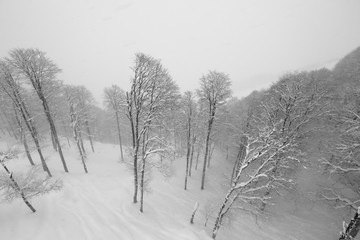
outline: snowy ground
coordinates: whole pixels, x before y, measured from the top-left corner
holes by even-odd
[[[120,163],[118,146],[107,144],[95,143],[95,153],[90,153],[87,161],[89,173],[84,173],[81,164],[74,147],[70,148],[64,145],[64,152],[70,173],[63,173],[59,156],[48,147],[45,153],[46,159],[54,177],[63,179],[64,186],[61,191],[32,199],[32,203],[38,212],[32,213],[20,200],[10,203],[0,203],[0,239],[9,240],[70,240],[108,240],[117,239],[131,240],[204,240],[209,239],[212,224],[210,220],[207,229],[203,227],[205,211],[205,206],[217,202],[219,193],[223,188],[219,180],[226,168],[221,162],[219,157],[215,156],[209,172],[206,190],[200,192],[200,170],[193,171],[193,175],[189,180],[189,191],[183,191],[184,171],[184,159],[179,159],[173,163],[174,174],[172,178],[166,179],[154,171],[151,186],[152,192],[145,195],[144,214],[140,213],[138,204],[132,204],[133,185],[131,173],[125,164]],[[237,239],[252,240],[263,239],[286,240],[337,239],[338,227],[327,213],[311,208],[309,211],[275,218],[257,225],[251,216],[244,215],[238,220],[233,222],[232,226],[221,229],[218,236],[218,240]],[[30,166],[23,156],[8,164],[11,170],[20,169],[24,170]],[[199,211],[195,218],[195,225],[189,224],[189,219],[196,202],[200,203]],[[34,160],[39,163],[34,152]],[[308,212],[314,212],[310,217]]]

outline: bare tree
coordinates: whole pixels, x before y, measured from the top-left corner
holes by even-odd
[[[91,93],[88,89],[83,86],[78,86],[77,89],[77,95],[79,108],[83,109],[82,110],[81,119],[83,123],[82,125],[83,125],[86,131],[86,134],[90,143],[91,148],[93,153],[94,152],[94,148],[92,138],[89,122],[91,118],[90,109],[94,101],[93,95]]]
[[[121,160],[124,161],[123,153],[123,149],[121,133],[120,122],[119,118],[120,116],[120,112],[126,109],[123,109],[123,105],[125,104],[126,99],[125,93],[121,88],[115,85],[113,85],[109,88],[105,88],[104,93],[105,102],[106,106],[112,110],[114,112],[116,121],[118,134],[121,157]]]
[[[21,198],[24,202],[30,209],[33,213],[37,211],[35,209],[29,201],[30,198],[48,193],[52,191],[60,190],[62,186],[62,182],[57,180],[52,181],[47,178],[42,178],[38,176],[39,174],[37,168],[33,168],[25,174],[13,174],[7,167],[5,162],[17,156],[14,152],[10,150],[6,152],[0,152],[0,163],[5,171],[5,174],[0,173],[0,190],[4,190],[3,193],[6,200],[11,201],[17,198]]]
[[[243,140],[240,144],[244,146],[233,180],[232,184],[223,201],[219,209],[213,230],[212,238],[215,239],[224,217],[233,209],[241,210],[260,215],[263,205],[269,202],[271,198],[270,192],[272,189],[289,188],[295,183],[292,177],[292,173],[303,160],[304,154],[304,149],[302,145],[302,139],[314,129],[309,128],[313,122],[318,120],[325,112],[320,100],[325,97],[324,92],[319,88],[313,86],[309,88],[309,77],[305,74],[295,74],[293,75],[287,75],[271,88],[252,117],[250,125],[247,131],[243,136]]]
[[[25,131],[23,121],[21,117],[18,115],[20,115],[18,110],[15,105],[16,104],[13,104],[13,108],[16,122],[17,124],[20,137],[20,141],[23,143],[25,152],[28,159],[31,165],[33,166],[35,165],[31,156],[29,148],[27,141],[27,137]]]
[[[360,107],[359,100],[360,92],[358,87],[354,86],[345,90],[345,92],[340,92],[345,96],[340,96],[336,93],[331,96],[333,109],[328,116],[330,120],[325,125],[325,129],[332,134],[327,135],[326,153],[320,160],[321,169],[329,179],[337,183],[336,185],[327,185],[322,187],[318,194],[321,199],[333,204],[335,208],[348,208],[356,214],[349,224],[344,224],[344,228],[340,239],[354,239],[359,230],[359,223],[358,210],[360,206],[360,193],[359,189],[360,171],[360,165],[359,161],[360,151]],[[343,189],[344,187],[352,191],[352,195],[345,195]],[[355,227],[355,222],[357,226]]]
[[[43,170],[47,172],[50,177],[51,177],[50,171],[46,163],[41,150],[38,131],[35,124],[34,119],[29,110],[21,93],[21,89],[19,84],[18,79],[14,78],[11,70],[8,64],[4,62],[0,63],[1,71],[1,76],[0,86],[2,90],[11,100],[21,115],[27,128],[28,129],[33,140],[36,146],[37,151],[39,155],[43,169]]]
[[[29,81],[31,85],[37,94],[42,103],[43,109],[50,127],[51,132],[57,146],[63,167],[65,172],[69,172],[62,151],[61,145],[58,137],[56,128],[47,99],[48,97],[46,90],[46,85],[56,80],[56,76],[60,71],[56,64],[46,57],[45,53],[39,50],[35,49],[15,49],[10,52],[10,57],[7,61],[18,71],[19,75]]]
[[[77,146],[81,159],[85,173],[89,173],[88,172],[86,164],[86,159],[87,157],[83,147],[81,133],[80,135],[81,129],[81,123],[82,125],[81,116],[84,111],[84,107],[81,103],[81,96],[79,96],[78,87],[76,87],[66,86],[65,93],[66,95],[69,108],[69,115],[71,126],[73,130],[73,136]]]
[[[192,128],[194,124],[193,122],[195,102],[193,93],[189,91],[188,91],[184,93],[184,95],[182,101],[184,119],[186,132],[186,143],[187,141],[186,147],[187,151],[186,152],[186,164],[185,177],[184,190],[187,190],[187,185],[188,177],[190,174],[190,167],[191,169],[190,161],[192,157],[192,151],[193,140],[192,138],[193,134],[193,130]]]
[[[218,72],[214,71],[210,71],[207,75],[200,78],[200,88],[197,92],[201,100],[205,101],[208,107],[208,121],[206,138],[205,143],[205,152],[204,157],[202,177],[201,188],[203,191],[205,184],[205,175],[209,149],[209,145],[212,128],[215,119],[215,115],[219,106],[225,103],[226,100],[230,97],[231,93],[230,87],[231,83],[228,75]]]
[[[131,130],[132,134],[133,150],[132,154],[133,158],[134,174],[134,193],[133,202],[137,203],[138,179],[138,163],[139,153],[141,156],[140,186],[141,194],[141,200],[140,211],[143,212],[144,182],[146,161],[149,155],[159,152],[169,150],[169,147],[162,145],[163,140],[158,137],[152,130],[152,126],[155,120],[169,109],[177,99],[178,91],[177,87],[167,72],[162,66],[160,61],[141,53],[136,55],[135,64],[133,68],[134,74],[132,81],[131,90],[127,94],[127,116],[130,121]]]

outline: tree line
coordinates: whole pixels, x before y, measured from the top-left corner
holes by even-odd
[[[254,92],[243,99],[231,98],[231,81],[228,74],[212,70],[199,78],[200,87],[195,92],[187,91],[181,94],[177,85],[161,61],[143,53],[136,54],[132,67],[131,88],[126,90],[116,85],[104,89],[104,109],[97,107],[90,91],[83,86],[70,86],[58,80],[57,75],[61,70],[42,51],[35,49],[14,49],[0,61],[1,132],[15,137],[22,143],[30,164],[34,165],[29,148],[34,148],[39,156],[42,168],[50,179],[52,175],[42,154],[42,145],[45,138],[50,139],[54,150],[58,152],[64,171],[69,172],[62,150],[65,141],[70,148],[73,142],[79,154],[84,171],[89,172],[86,165],[87,153],[83,143],[86,137],[92,152],[96,151],[93,140],[119,143],[120,161],[132,167],[134,188],[132,201],[139,204],[140,211],[144,212],[144,192],[150,180],[147,175],[151,168],[156,168],[166,176],[169,163],[184,155],[184,190],[188,190],[188,182],[193,170],[201,169],[200,191],[206,189],[207,170],[211,165],[214,150],[222,153],[223,159],[215,159],[232,166],[231,170],[225,177],[229,188],[214,212],[212,238],[216,238],[218,231],[228,216],[239,211],[258,216],[262,216],[281,194],[289,194],[299,186],[297,174],[310,168],[332,179],[319,187],[316,198],[335,206],[355,209],[359,208],[358,173],[360,103],[359,99],[360,61],[359,48],[338,63],[332,71],[325,69],[307,72],[296,72],[285,74],[268,89]],[[357,217],[343,229],[344,240],[358,232]],[[344,196],[339,189],[345,186],[353,192],[358,198]],[[14,189],[18,189],[13,182],[7,181]]]

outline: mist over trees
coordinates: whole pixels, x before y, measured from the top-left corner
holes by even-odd
[[[285,196],[299,197],[294,193],[299,190],[305,197],[334,208],[350,209],[350,214],[342,230],[342,239],[353,239],[359,230],[360,184],[360,47],[345,57],[332,70],[324,69],[286,73],[267,89],[256,91],[241,99],[231,97],[231,78],[227,73],[212,71],[198,78],[199,88],[194,91],[180,92],[176,82],[160,60],[143,53],[136,54],[131,68],[130,89],[124,89],[119,85],[105,86],[103,97],[104,108],[99,106],[89,90],[84,86],[67,85],[57,78],[61,70],[45,53],[36,49],[15,49],[10,51],[8,56],[0,59],[0,136],[9,136],[17,140],[21,145],[32,170],[22,174],[10,171],[6,162],[17,157],[9,151],[0,153],[0,162],[4,171],[0,175],[0,194],[10,201],[20,197],[32,212],[36,211],[29,201],[31,197],[62,189],[60,182],[53,178],[43,153],[46,143],[50,141],[53,151],[58,152],[64,172],[71,173],[62,149],[75,147],[85,173],[92,172],[87,167],[88,156],[96,152],[97,142],[118,144],[120,163],[131,168],[133,191],[128,201],[139,204],[139,209],[142,213],[146,210],[145,193],[151,181],[150,171],[154,169],[167,176],[171,175],[170,169],[175,161],[180,161],[185,170],[181,174],[185,190],[189,190],[189,182],[195,181],[194,174],[202,177],[197,179],[200,188],[191,191],[207,190],[208,180],[214,178],[211,174],[212,163],[226,165],[228,170],[221,179],[215,179],[224,184],[223,191],[210,210],[200,201],[190,217],[193,224],[197,210],[205,212],[205,224],[214,240],[228,219],[246,214],[262,219],[272,214],[278,203]],[[305,180],[298,177],[305,173],[314,181],[311,187],[304,188]],[[38,169],[34,151],[38,156],[46,179]]]

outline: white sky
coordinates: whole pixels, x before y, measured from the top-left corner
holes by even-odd
[[[103,88],[115,83],[125,90],[129,89],[129,81],[135,53],[143,52],[161,60],[179,86],[182,91],[198,88],[198,79],[209,70],[216,70],[229,74],[233,83],[233,94],[239,97],[247,95],[254,90],[266,87],[286,71],[306,69],[336,61],[360,45],[360,0],[238,0],[71,0],[0,0],[0,57],[6,56],[8,51],[16,47],[26,48],[31,47],[47,52],[49,57],[56,62],[63,71],[59,78],[67,83],[86,85],[94,94],[97,100],[102,103]]]

